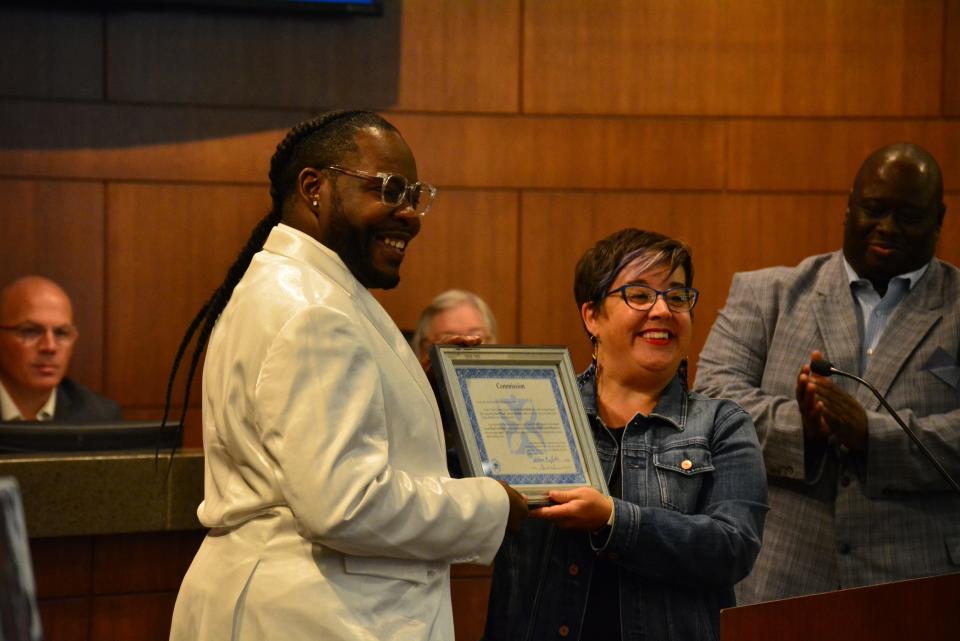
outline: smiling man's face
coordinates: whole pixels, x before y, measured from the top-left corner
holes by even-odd
[[[357,279],[367,288],[389,289],[397,285],[400,279],[399,270],[409,243],[420,231],[420,219],[405,200],[395,207],[386,206],[381,199],[381,183],[330,171],[326,173],[331,181],[329,216],[320,241],[338,254]],[[341,164],[352,169],[375,175],[379,172],[402,175],[411,183],[417,180],[417,169],[412,153],[400,135],[393,131],[369,128],[358,131],[355,137],[357,151],[345,155]]]
[[[880,284],[884,290],[891,277],[917,270],[930,261],[934,254],[942,222],[942,209],[933,180],[923,164],[892,154],[865,165],[851,194],[845,220],[844,255],[859,276]]]

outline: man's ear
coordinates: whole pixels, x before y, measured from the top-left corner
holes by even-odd
[[[326,174],[321,170],[311,167],[303,168],[297,178],[297,183],[298,195],[306,204],[310,210],[317,214],[321,203],[324,202],[324,190],[327,189],[328,181]]]

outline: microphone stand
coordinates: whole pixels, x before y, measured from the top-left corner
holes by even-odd
[[[924,445],[913,431],[899,416],[875,387],[865,380],[855,375],[836,369],[829,361],[818,360],[811,363],[811,370],[818,375],[827,376],[835,374],[852,379],[864,385],[871,391],[924,455],[958,494],[960,496],[960,486],[928,449]]]

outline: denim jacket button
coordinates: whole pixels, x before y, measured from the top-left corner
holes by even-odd
[[[570,576],[577,576],[579,572],[579,568],[577,564],[571,564],[568,568],[568,572]]]
[[[558,630],[558,634],[562,637],[566,637],[568,636],[570,631],[568,626],[566,625],[561,625]]]
[[[693,463],[689,459],[685,459],[681,462],[680,466],[684,471],[688,471],[693,467]]]

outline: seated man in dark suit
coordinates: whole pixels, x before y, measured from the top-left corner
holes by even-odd
[[[0,291],[0,414],[2,420],[85,422],[120,420],[120,407],[114,402],[100,396],[65,376],[78,334],[73,322],[71,301],[61,287],[48,279],[36,276],[28,276],[16,280]]]

